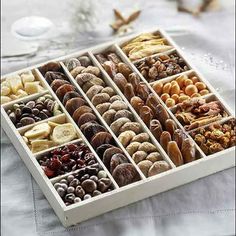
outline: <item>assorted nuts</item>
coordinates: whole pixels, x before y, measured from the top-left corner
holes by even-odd
[[[101,76],[98,78],[103,81],[103,85],[93,85],[87,90],[84,89],[84,91],[103,118],[117,137],[120,142],[126,149],[134,161],[141,167],[140,169],[142,170],[142,161],[147,159],[154,165],[156,161],[163,160],[157,149],[151,142],[148,134],[144,132],[139,122],[136,122],[134,117],[127,105],[119,95],[117,95],[115,91],[105,83]],[[119,65],[119,71],[121,71],[128,76],[129,72],[128,67],[123,63],[120,62],[116,65]],[[78,84],[82,85],[81,79],[88,75],[82,71],[75,78]],[[113,59],[113,61],[118,62],[119,58],[113,53],[110,53],[106,56]],[[155,169],[152,168],[151,174],[160,173],[163,168],[161,170],[157,168],[158,166],[157,164]],[[64,64],[70,65],[70,60],[74,61],[74,59],[71,59]],[[99,73],[96,73],[100,75],[100,72],[99,68],[95,67]],[[148,177],[149,175],[145,170],[144,174]],[[124,162],[124,158],[122,158],[123,154],[119,159],[121,158],[122,162]],[[168,168],[166,170],[170,168],[167,164]],[[89,66],[91,68],[93,67]]]
[[[235,119],[230,119],[229,121],[222,123],[224,124],[216,123],[212,124],[209,126],[205,128],[200,128],[190,133],[194,140],[199,146],[206,155],[210,155],[234,146],[236,145],[236,132]]]
[[[123,52],[126,54],[131,61],[135,61],[148,56],[158,53],[164,52],[169,50],[173,48],[172,46],[168,45],[168,44],[165,38],[163,38],[160,34],[156,33],[145,33],[140,35],[132,40],[124,44],[122,47]]]
[[[66,177],[55,183],[54,182],[54,187],[67,206],[76,203],[83,201],[102,194],[108,192],[112,191],[114,188],[112,182],[108,177],[105,171],[101,169],[98,163],[92,165],[78,170],[77,173],[69,175]]]
[[[186,130],[190,130],[209,124],[222,118],[228,116],[228,115],[224,109],[219,101],[214,101],[208,102],[204,99],[200,98],[191,98],[193,99],[183,101],[183,103],[177,105],[175,113],[176,118],[178,119],[180,123],[184,126]]]
[[[185,71],[190,70],[189,69],[185,62],[181,57],[176,54],[178,53],[173,53],[169,55],[165,54],[159,56],[149,57],[146,58],[140,61],[135,63],[135,65],[140,72],[143,76],[148,82],[153,82],[167,77],[170,76],[181,73]]]
[[[140,176],[134,166],[130,164],[127,158],[123,153],[121,149],[117,147],[112,135],[101,125],[97,117],[82,96],[79,95],[74,86],[67,80],[68,83],[57,86],[55,93],[62,102],[66,109],[72,117],[79,127],[84,135],[90,143],[113,176],[119,186],[123,186],[139,180]],[[81,58],[74,58],[65,63],[71,71],[71,72],[77,70],[77,68],[82,66],[86,72],[81,72],[76,75],[76,81],[83,89],[86,92],[92,93],[93,86],[99,86],[103,88],[104,83],[103,80],[97,77],[100,72],[98,68],[92,67],[89,58],[83,55],[81,62]],[[49,80],[47,76],[50,72],[50,78],[54,78],[53,73],[58,73],[44,70],[45,72],[45,80],[51,82],[50,87],[56,79]],[[100,104],[100,98],[103,102],[105,99],[101,96],[93,99],[93,104]],[[112,91],[110,90],[106,95],[110,97]],[[117,157],[117,151],[121,155]],[[96,87],[95,91],[100,91]],[[106,153],[106,149],[108,149]]]
[[[69,144],[62,147],[57,148],[51,151],[47,154],[41,157],[38,161],[47,176],[50,178],[65,174],[75,170],[90,166],[93,168],[93,165],[97,163],[97,161],[94,155],[89,149],[87,146],[81,143],[82,144]]]
[[[130,110],[126,100],[115,91],[104,78],[99,68],[95,66],[89,56],[85,55],[65,61],[63,66],[58,62],[50,62],[40,67],[39,71],[45,79],[65,109],[75,122],[96,153],[92,152],[89,147],[80,141],[76,130],[72,123],[66,123],[66,115],[62,115],[62,110],[59,104],[50,94],[46,94],[32,100],[22,98],[29,95],[44,92],[44,88],[31,71],[9,76],[1,81],[1,104],[6,104],[5,110],[12,122],[18,130],[25,142],[33,153],[37,155],[37,159],[46,176],[53,179],[54,187],[67,206],[113,190],[113,180],[121,187],[141,180],[140,169],[145,177],[150,177],[169,170],[171,166],[164,160],[157,147],[154,137],[160,144],[175,166],[179,166],[193,161],[199,158],[199,154],[196,150],[197,144],[207,156],[224,150],[236,145],[236,134],[235,117],[221,123],[218,121],[228,116],[221,103],[208,96],[207,100],[201,97],[211,93],[205,84],[193,73],[185,73],[189,68],[183,58],[173,51],[167,40],[157,33],[146,33],[139,36],[122,45],[122,50],[134,64],[141,74],[142,78],[114,52],[98,53],[95,57],[108,75],[114,82],[134,109]],[[179,129],[176,123],[169,113],[162,104],[158,95],[186,130]],[[101,124],[100,117],[112,129],[111,133]],[[83,90],[80,94],[73,80]],[[156,94],[151,92],[147,83],[151,85]],[[138,122],[136,118],[136,112],[143,122]],[[101,159],[103,168],[99,164],[96,155]],[[74,79],[65,75],[69,71]],[[112,180],[108,176],[107,171],[111,172]],[[19,100],[14,104],[8,103],[15,100]],[[89,105],[88,98],[93,105]]]
[[[1,104],[4,104],[10,102],[14,100],[19,99],[32,94],[39,93],[45,91],[45,89],[40,85],[40,81],[36,81],[36,79],[34,75],[33,75],[31,71],[27,71],[27,72],[22,73],[19,75],[13,75],[9,76],[2,81],[4,82],[1,82]]]
[[[113,62],[113,80],[133,107],[157,140],[167,153],[175,165],[178,166],[196,159],[196,156],[194,144],[178,129],[176,124],[170,117],[168,113],[165,109],[159,102],[154,94],[150,92],[148,86],[143,82],[140,79],[135,73],[125,73],[119,72],[118,65],[121,63],[119,57],[113,53],[109,53],[106,55],[99,54],[99,58],[103,57],[103,66],[106,71],[107,67],[105,65],[106,62]],[[147,174],[148,168],[149,166],[151,168],[150,162],[141,162],[145,160],[149,160],[150,156],[145,153],[141,152],[137,141],[135,141],[133,145],[132,143],[127,148],[131,150],[132,157],[144,173]],[[134,138],[135,132],[124,132],[124,134],[119,136],[120,141],[125,147]],[[130,121],[126,118],[120,118],[122,121],[121,125],[128,126]],[[185,146],[187,145],[189,149],[189,153],[187,153],[182,145],[183,141]],[[157,157],[155,161],[161,161],[160,153],[154,155]],[[143,137],[142,140],[143,144],[149,140],[148,136],[146,141]],[[135,148],[138,154],[134,153],[131,147]],[[150,152],[151,146],[146,149]],[[153,154],[157,152],[157,150],[153,150]],[[109,113],[110,112],[109,107],[107,107]],[[140,166],[143,163],[145,167]],[[115,129],[114,132],[119,131]],[[120,120],[118,120],[115,124]]]
[[[181,103],[186,100],[191,99],[189,98],[200,97],[209,94],[209,91],[206,86],[205,83],[201,82],[200,81],[198,77],[194,75],[192,76],[184,75],[180,75],[180,76],[173,80],[169,82],[163,83],[162,81],[158,81],[153,83],[152,86],[156,93],[158,94],[168,107],[172,107],[177,104]]]
[[[45,94],[47,95],[42,96],[35,100],[33,100],[26,102],[20,102],[13,105],[12,108],[7,110],[7,115],[8,113],[9,117],[15,126],[18,128],[35,123],[36,122],[46,119],[53,116],[56,116],[62,113],[60,109],[59,104],[55,101],[53,99],[51,95],[49,94]]]
[[[67,123],[61,124],[55,122],[49,121],[48,122],[42,123],[34,126],[26,131],[23,135],[23,139],[25,142],[29,147],[33,153],[36,153],[50,148],[54,146],[59,145],[70,142],[71,141],[77,138],[77,134],[76,131],[71,123]]]

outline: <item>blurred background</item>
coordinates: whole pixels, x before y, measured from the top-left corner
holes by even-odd
[[[107,0],[75,0],[43,0],[39,1],[35,0],[3,0],[1,17],[2,27],[2,74],[6,73],[74,52],[80,49],[96,45],[100,43],[115,39],[127,34],[161,27],[167,31],[182,48],[186,53],[190,59],[194,60],[194,64],[206,75],[214,79],[215,86],[223,90],[219,76],[218,70],[223,70],[229,73],[227,77],[234,77],[234,70],[235,60],[234,56],[235,46],[235,0],[229,0],[226,1],[220,0],[146,0],[111,1]],[[131,23],[131,28],[126,26],[116,33],[110,25],[115,23],[114,9],[117,9],[121,15],[127,18],[133,13],[140,11],[140,15]]]

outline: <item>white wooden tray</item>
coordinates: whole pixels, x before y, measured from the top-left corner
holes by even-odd
[[[235,147],[230,148],[212,155],[206,156],[197,144],[195,144],[196,149],[200,158],[190,163],[177,167],[173,163],[159,143],[155,138],[125,97],[94,56],[97,53],[112,49],[132,70],[138,74],[141,79],[166,109],[170,116],[185,133],[192,139],[189,134],[174,116],[173,112],[175,107],[169,109],[155,92],[151,85],[153,83],[148,83],[138,70],[121,49],[120,45],[138,35],[136,34],[114,41],[99,45],[95,47],[80,51],[51,61],[56,61],[60,62],[65,73],[68,77],[70,81],[82,95],[94,112],[103,126],[111,133],[119,148],[121,148],[140,175],[141,180],[123,187],[119,187],[98,156],[93,148],[64,107],[51,88],[47,83],[38,68],[47,62],[2,76],[2,81],[8,76],[31,70],[36,78],[41,82],[46,91],[38,94],[35,94],[1,105],[1,110],[2,126],[12,142],[19,154],[45,195],[52,207],[64,226],[67,227],[106,212],[129,204],[156,194],[187,183],[219,171],[235,166]],[[65,204],[52,185],[57,181],[64,177],[60,176],[50,179],[45,174],[37,160],[43,154],[47,153],[50,150],[44,150],[39,153],[33,154],[23,140],[21,134],[35,124],[16,129],[5,111],[15,103],[22,101],[29,101],[47,93],[51,94],[61,107],[64,114],[54,117],[49,118],[48,120],[62,122],[66,120],[74,125],[78,138],[70,143],[82,142],[86,144],[96,157],[98,162],[107,173],[113,184],[114,190],[86,200],[66,206]],[[117,137],[98,112],[87,96],[69,72],[64,64],[65,60],[73,57],[77,57],[82,55],[88,55],[92,61],[101,71],[104,82],[113,89],[126,102],[136,121],[142,125],[143,131],[149,134],[151,142],[155,145],[165,161],[171,166],[170,170],[154,176],[146,178],[125,149],[119,141]],[[159,29],[148,32],[154,32],[158,31],[174,48],[170,52],[176,52],[183,58],[190,69],[182,74],[195,73],[207,86],[211,93],[204,97],[208,100],[216,99],[221,102],[229,116],[221,120],[220,122],[226,121],[233,117],[233,113],[216,91],[188,60],[180,49],[175,43],[164,31]],[[170,81],[179,75],[175,75],[167,78],[163,79],[164,83]]]

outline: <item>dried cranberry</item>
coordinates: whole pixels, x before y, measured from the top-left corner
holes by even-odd
[[[69,144],[68,146],[67,144],[67,149],[68,147],[69,151],[73,151],[77,150],[78,146],[74,144]]]
[[[70,154],[65,154],[61,157],[61,161],[64,163],[70,161]]]
[[[47,177],[48,176],[50,178],[54,176],[55,174],[55,172],[49,168],[47,167],[42,167]]]
[[[78,159],[77,161],[77,165],[78,164],[82,166],[84,165],[84,161],[80,159]]]
[[[68,155],[68,151],[66,150],[62,150],[61,153],[62,156],[66,155],[67,153]]]
[[[73,158],[77,158],[80,157],[80,152],[78,151],[74,151],[71,153]]]
[[[55,149],[52,151],[51,152],[52,155],[59,155],[61,152],[60,148],[56,148],[58,149]]]
[[[60,160],[56,158],[53,158],[50,162],[48,167],[52,170],[57,170],[61,168],[62,164]]]

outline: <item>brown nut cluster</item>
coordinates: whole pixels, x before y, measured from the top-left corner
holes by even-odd
[[[116,94],[114,90],[110,87],[105,85],[94,85],[90,87],[87,91],[85,89],[86,94],[106,122],[111,128],[114,133],[118,138],[122,145],[127,149],[129,153],[136,163],[138,163],[144,160],[152,160],[152,163],[162,159],[157,149],[150,141],[148,134],[144,133],[140,123],[134,121],[134,116],[130,111],[127,105],[120,96]],[[120,62],[117,64],[121,69],[120,70],[128,76],[129,72],[123,64],[119,64]],[[111,58],[118,63],[118,59],[112,54],[108,54],[109,58]],[[84,73],[82,71],[80,75],[79,73],[76,78],[77,78]],[[135,150],[133,144],[133,143],[136,143]],[[140,147],[137,146],[137,142],[138,143]],[[151,172],[154,173],[154,171]]]
[[[165,38],[163,38],[160,34],[156,33],[144,33],[128,42],[122,46],[122,49],[127,56],[128,56],[131,61],[135,61],[145,57],[150,56],[154,54],[164,52],[173,48],[172,46],[168,45],[168,43]]]
[[[97,117],[82,96],[77,92],[75,87],[71,84],[62,72],[54,71],[46,71],[45,66],[47,69],[47,64],[41,68],[41,70],[45,72],[45,78],[52,88],[56,89],[55,93],[62,102],[66,109],[80,128],[82,132],[91,144],[107,167],[112,174],[115,180],[119,186],[123,186],[131,183],[140,179],[140,177],[138,173],[133,165],[129,163],[127,158],[117,146],[112,136],[99,122]],[[73,70],[82,65],[87,70],[91,63],[88,57],[83,56],[78,59],[70,59],[66,64]],[[76,80],[83,85],[88,89],[93,86],[93,80],[85,76],[79,76],[86,74],[90,75],[97,77],[89,72],[85,72],[82,74],[78,74],[80,79]],[[116,164],[112,164],[111,160],[118,151],[119,150],[122,157],[120,161],[116,161]],[[104,157],[106,149],[112,148],[113,152],[110,152]],[[116,168],[122,164],[124,164],[121,172],[119,167],[118,171]],[[125,174],[128,178],[123,179]],[[101,79],[97,78],[100,80],[104,83]],[[58,83],[58,86],[55,85]],[[92,69],[91,67],[88,69]],[[54,76],[54,72],[56,75]],[[116,152],[114,152],[115,148]]]
[[[144,77],[148,82],[153,82],[160,79],[177,74],[181,73],[190,69],[188,67],[182,58],[175,53],[172,54],[168,55],[164,54],[159,56],[149,57],[146,58],[140,61],[135,63],[135,65]]]
[[[190,130],[209,124],[222,118],[228,116],[228,115],[224,109],[219,101],[214,101],[208,102],[204,99],[200,98],[193,98],[189,100],[185,100],[183,103],[177,105],[176,109],[175,114],[176,117],[185,128],[186,130]]]
[[[192,132],[191,135],[195,141],[203,151],[206,155],[210,155],[234,146],[236,145],[236,132],[235,119],[231,119],[223,124],[215,123],[205,128],[200,128],[195,131]]]
[[[170,118],[169,114],[159,102],[154,94],[150,92],[148,86],[143,82],[141,82],[139,77],[134,73],[127,74],[125,77],[122,73],[117,73],[112,77],[114,81],[134,108],[144,122],[167,153],[171,158],[174,163],[178,166],[191,161],[195,160],[195,148],[192,142],[190,142],[188,138],[184,143],[188,142],[188,147],[189,145],[191,155],[187,155],[182,146],[183,140],[187,138],[183,134],[180,138],[176,133],[181,132],[177,128],[177,126],[174,121]],[[99,53],[99,58],[103,57],[103,67],[106,61],[105,59],[109,60],[109,56],[101,55]],[[114,60],[110,59],[109,62],[113,62],[114,66],[114,70],[116,70],[118,59]],[[171,146],[175,151],[171,154],[171,150]],[[129,135],[126,134],[125,138],[128,139]],[[172,145],[168,148],[169,141]],[[135,160],[139,160],[134,156]]]
[[[169,82],[163,83],[162,81],[158,81],[153,83],[152,86],[156,93],[158,94],[168,107],[172,107],[175,105],[191,98],[205,96],[203,95],[209,94],[209,90],[207,88],[206,84],[202,82],[200,82],[198,77],[194,75],[192,76],[182,75]]]

